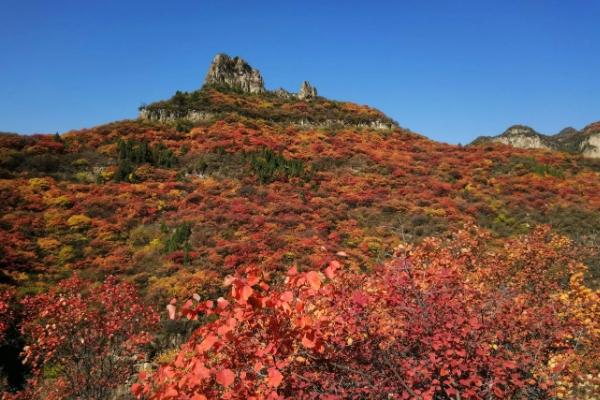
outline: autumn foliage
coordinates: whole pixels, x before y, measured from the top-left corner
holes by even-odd
[[[8,386],[7,398],[111,398],[132,392],[143,398],[424,398],[591,398],[598,391],[600,246],[600,161],[550,151],[517,149],[502,145],[460,146],[437,143],[404,128],[370,129],[376,121],[390,122],[381,112],[365,106],[322,99],[305,101],[208,88],[156,104],[180,115],[199,105],[213,116],[196,124],[184,119],[170,123],[127,120],[58,135],[0,134],[0,344],[30,369]],[[151,309],[163,311],[161,321]],[[29,380],[24,389],[17,381]]]
[[[10,327],[13,322],[14,318],[14,314],[12,302],[13,302],[14,292],[11,290],[4,290],[0,292],[0,346],[4,341],[6,332]]]
[[[473,227],[457,233],[452,241],[427,240],[420,246],[399,247],[393,260],[368,274],[348,270],[332,259],[322,271],[298,272],[295,267],[288,272],[284,281],[270,286],[269,276],[251,268],[228,280],[230,295],[215,301],[188,301],[181,309],[182,316],[208,320],[175,357],[152,374],[142,374],[132,390],[138,397],[154,399],[255,398],[341,398],[455,398],[472,399],[495,398],[591,398],[599,387],[600,379],[597,361],[600,349],[597,325],[591,327],[590,313],[575,310],[563,301],[568,296],[579,296],[578,275],[585,268],[574,260],[569,241],[542,228],[524,239],[508,242],[504,248],[490,249],[486,244],[489,238]],[[597,308],[600,300],[598,293],[587,292],[586,304]]]
[[[129,284],[117,282],[115,278],[109,276],[103,284],[95,285],[76,276],[61,282],[56,289],[23,300],[24,314],[21,329],[24,336],[31,339],[30,344],[24,348],[24,362],[31,367],[33,374],[30,384],[28,396],[47,399],[79,398],[94,399],[106,398],[111,391],[126,382],[143,358],[143,347],[152,340],[151,334],[158,320],[157,314],[141,303],[134,288]]]

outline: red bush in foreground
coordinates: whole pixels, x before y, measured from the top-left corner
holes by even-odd
[[[33,377],[25,397],[52,399],[74,398],[89,399],[106,398],[111,391],[126,382],[136,369],[142,347],[151,340],[150,332],[158,321],[158,315],[140,302],[133,285],[118,282],[111,276],[102,284],[96,286],[75,276],[62,282],[49,292],[27,298],[23,301],[24,315],[21,331],[30,343],[24,350],[25,362],[32,368]]]
[[[221,398],[259,399],[304,398],[308,399],[381,398],[455,399],[589,397],[598,389],[599,328],[593,314],[584,314],[598,309],[599,293],[586,290],[586,308],[572,305],[581,301],[580,274],[583,266],[572,261],[569,241],[542,229],[527,237],[492,251],[484,246],[488,238],[473,229],[458,233],[452,242],[428,240],[416,248],[401,248],[391,262],[366,274],[343,270],[337,261],[331,261],[323,271],[298,272],[292,267],[283,283],[268,286],[269,278],[252,269],[229,280],[231,295],[226,299],[196,303],[188,300],[180,314],[193,318],[200,316],[209,321],[198,330],[172,361],[162,365],[153,374],[143,374],[131,390],[138,398],[195,400]]]

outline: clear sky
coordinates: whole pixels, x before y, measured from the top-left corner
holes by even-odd
[[[311,81],[323,96],[376,106],[404,126],[437,140],[464,144],[481,134],[496,134],[515,123],[527,124],[544,133],[554,133],[567,126],[579,128],[600,118],[600,0],[428,1],[281,0],[275,1],[101,0],[0,0],[0,130],[24,133],[65,131],[137,116],[138,105],[169,97],[177,90],[194,90],[200,86],[212,58],[218,51],[241,56],[262,72],[267,88],[283,87],[296,92],[302,79]]]

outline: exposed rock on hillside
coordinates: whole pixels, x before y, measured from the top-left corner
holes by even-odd
[[[231,57],[225,54],[217,54],[213,60],[205,79],[205,85],[226,86],[240,90],[245,93],[261,93],[265,92],[264,83],[263,79],[259,71],[253,68],[245,61],[238,57]]]
[[[291,99],[297,96],[296,95],[296,94],[290,92],[282,88],[277,88],[273,93],[277,96],[281,98],[287,99]]]
[[[509,128],[502,134],[498,137],[494,139],[494,141],[514,146],[519,148],[540,149],[548,149],[552,147],[546,140],[544,136],[527,126],[519,125],[514,125]]]
[[[600,158],[600,122],[589,125],[580,131],[571,127],[566,128],[554,135],[545,135],[537,132],[529,127],[521,125],[512,126],[500,135],[492,137],[484,136],[477,138],[472,144],[482,144],[494,142],[510,145],[517,148],[530,149],[547,149],[579,154],[585,157],[596,158]]]
[[[298,94],[298,98],[302,100],[316,98],[317,96],[317,90],[315,87],[311,86],[309,82],[308,81],[304,81],[301,86],[300,90]]]
[[[582,132],[582,138],[579,142],[579,149],[582,155],[586,157],[595,158],[600,158],[600,122],[596,122],[585,127]]]

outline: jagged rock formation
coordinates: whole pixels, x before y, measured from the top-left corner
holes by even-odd
[[[263,79],[259,71],[253,68],[245,61],[238,57],[231,57],[225,54],[219,54],[215,56],[206,76],[204,83],[205,85],[226,86],[240,90],[245,93],[261,93],[265,92],[264,83]]]
[[[585,157],[596,158],[600,158],[600,121],[587,126],[581,131],[571,127],[566,128],[554,135],[545,135],[537,132],[529,127],[521,125],[512,126],[500,135],[492,137],[484,136],[478,138],[471,144],[482,144],[494,142],[510,145],[514,147],[528,149],[545,149],[561,151],[577,154],[580,154]]]
[[[304,81],[301,86],[300,90],[297,96],[299,99],[303,100],[308,99],[312,99],[317,97],[317,90],[315,87],[311,86],[309,82],[308,81]]]

